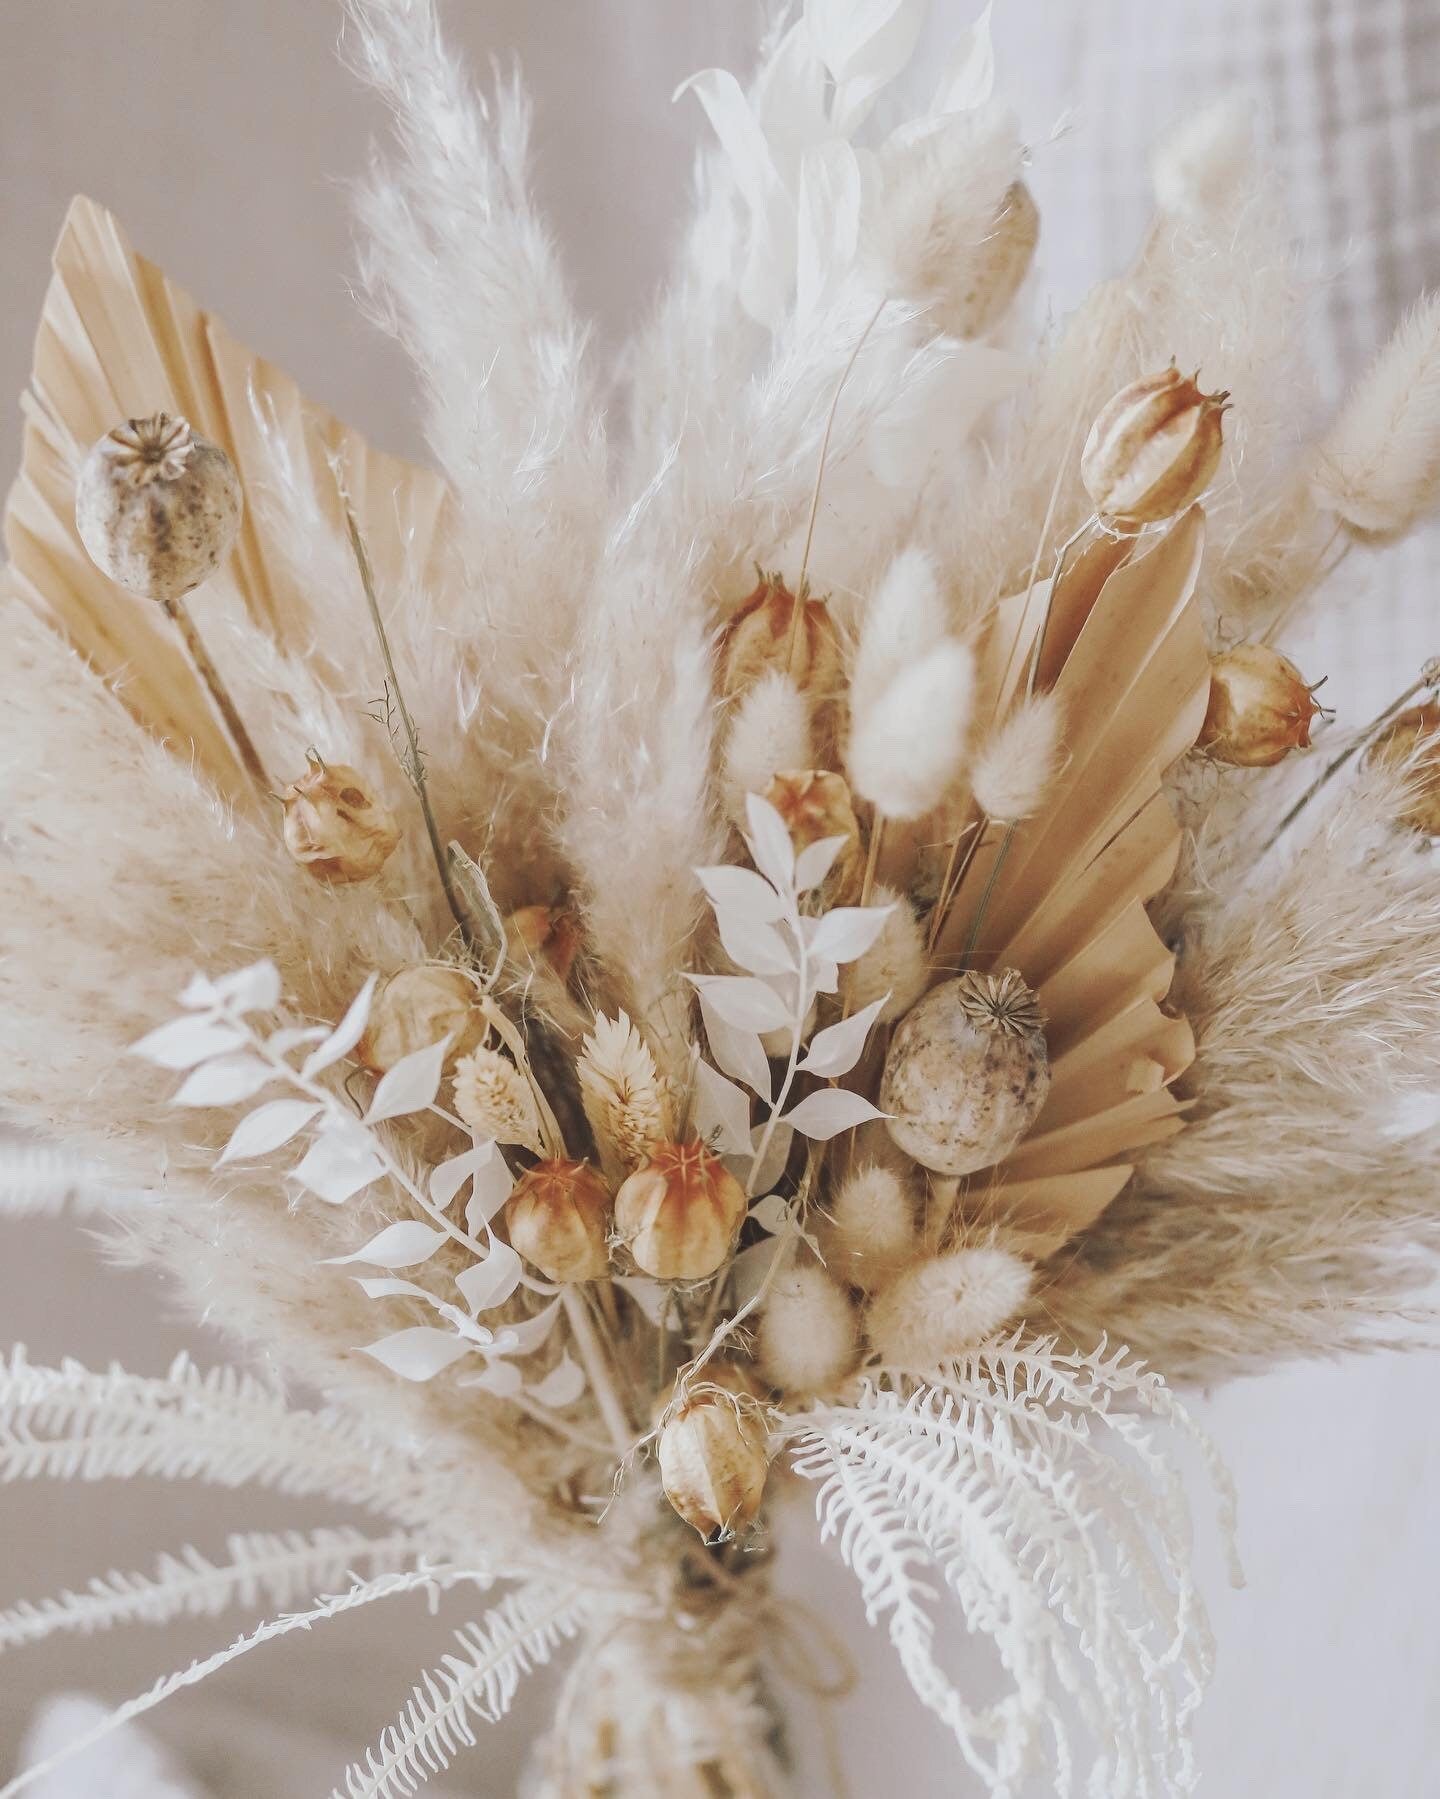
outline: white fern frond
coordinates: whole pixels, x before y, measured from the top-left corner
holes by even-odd
[[[63,1749],[23,1770],[0,1789],[0,1799],[11,1799],[136,1717],[146,1713],[178,1691],[197,1684],[241,1656],[266,1643],[379,1600],[427,1587],[435,1592],[464,1580],[486,1579],[469,1571],[452,1569],[421,1569],[408,1572],[387,1574],[368,1582],[358,1582],[342,1594],[326,1597],[307,1610],[268,1621],[221,1650],[159,1680],[144,1693],[122,1704],[91,1730],[71,1740]]]
[[[136,1196],[108,1186],[104,1171],[85,1158],[58,1146],[26,1141],[0,1141],[0,1219],[58,1215],[61,1211],[76,1215],[114,1210],[133,1202]]]
[[[519,1589],[485,1614],[482,1620],[455,1633],[462,1655],[446,1654],[440,1666],[423,1674],[397,1721],[383,1732],[378,1745],[367,1751],[364,1763],[352,1764],[331,1799],[407,1799],[432,1775],[445,1771],[462,1748],[475,1746],[473,1721],[495,1722],[508,1711],[521,1678],[549,1661],[560,1644],[577,1634],[581,1611],[573,1594],[537,1583]]]
[[[132,1623],[162,1624],[180,1616],[214,1616],[231,1607],[282,1607],[334,1588],[347,1577],[399,1572],[420,1558],[421,1539],[405,1531],[374,1539],[346,1527],[324,1527],[309,1531],[234,1533],[227,1538],[228,1562],[215,1563],[191,1546],[159,1556],[154,1574],[114,1571],[91,1579],[80,1593],[68,1590],[39,1602],[24,1601],[0,1613],[0,1651],[35,1642],[61,1632],[89,1634]]]

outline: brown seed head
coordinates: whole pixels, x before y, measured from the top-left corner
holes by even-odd
[[[1312,720],[1324,710],[1314,698],[1314,689],[1292,662],[1263,643],[1242,644],[1212,660],[1210,693],[1206,716],[1196,746],[1220,762],[1239,767],[1269,767],[1281,762],[1292,750],[1309,748]]]
[[[1204,395],[1193,378],[1184,378],[1173,363],[1166,370],[1131,383],[1114,396],[1095,419],[1081,457],[1081,478],[1100,515],[1118,525],[1132,527],[1173,517],[1199,497],[1213,478],[1223,446],[1222,419],[1229,394]]]
[[[716,1272],[729,1253],[747,1209],[745,1191],[716,1155],[699,1142],[661,1144],[640,1169],[626,1179],[616,1196],[616,1227],[641,1270],[659,1279],[696,1281]]]
[[[1377,735],[1367,754],[1367,762],[1381,767],[1402,769],[1406,777],[1406,801],[1398,816],[1403,823],[1424,835],[1440,836],[1440,706],[1431,701],[1400,714]]]
[[[713,1393],[694,1402],[664,1423],[659,1436],[658,1457],[663,1489],[671,1507],[705,1539],[728,1538],[754,1521],[762,1502],[768,1466],[765,1428],[759,1410],[743,1398]]]
[[[398,845],[400,834],[394,815],[355,768],[341,764],[326,765],[312,750],[310,772],[288,786],[281,797],[284,810],[284,840],[292,856],[316,878],[336,885],[366,880],[377,874]]]
[[[610,1269],[607,1245],[612,1205],[610,1193],[598,1172],[586,1162],[556,1159],[540,1162],[519,1179],[506,1203],[505,1218],[512,1247],[548,1279],[564,1283],[604,1278]]]
[[[510,956],[523,965],[526,961],[547,965],[561,983],[567,981],[581,942],[581,927],[576,915],[570,908],[532,905],[513,911],[504,922]]]
[[[797,853],[818,841],[839,837],[846,840],[825,883],[825,894],[831,903],[842,903],[858,891],[861,872],[860,833],[847,781],[837,773],[821,770],[780,771],[773,777],[763,796],[779,813],[787,827]]]
[[[798,687],[818,703],[836,694],[841,682],[840,646],[833,618],[825,601],[807,598],[799,602],[778,575],[762,574],[754,591],[731,616],[719,641],[720,690],[729,699],[750,687],[763,674],[776,670],[791,673]],[[802,608],[793,667],[789,657],[795,606]]]

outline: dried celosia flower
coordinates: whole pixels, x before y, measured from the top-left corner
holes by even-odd
[[[578,917],[571,908],[536,904],[517,909],[504,920],[510,957],[523,964],[527,961],[546,965],[562,984],[567,981],[582,940],[582,931]]]
[[[936,321],[951,335],[966,338],[980,337],[996,325],[1012,303],[1030,267],[1039,236],[1040,215],[1026,184],[1016,181],[1009,189],[995,217],[993,229],[971,264],[971,279],[963,292],[954,296],[940,311]]]
[[[816,1261],[792,1263],[776,1280],[761,1311],[756,1347],[762,1368],[775,1387],[790,1394],[811,1394],[832,1389],[853,1369],[858,1354],[858,1322],[852,1301],[839,1282]]]
[[[1025,1260],[998,1246],[986,1245],[953,1250],[924,1260],[907,1269],[873,1298],[866,1317],[867,1336],[886,1364],[925,1371],[988,1340],[1023,1308],[1033,1288],[1033,1268]]]
[[[1228,393],[1203,394],[1194,378],[1184,378],[1173,362],[1166,370],[1128,384],[1107,403],[1093,424],[1082,453],[1080,475],[1100,515],[1125,527],[1171,518],[1199,497],[1214,476],[1223,445],[1222,420]]]
[[[994,1165],[1018,1144],[1040,1113],[1050,1087],[1050,1070],[1042,1017],[1034,994],[1013,968],[996,975],[969,973],[935,987],[898,1025],[887,1056],[879,1097],[891,1138],[916,1161],[940,1174],[959,1175]]]
[[[858,893],[862,866],[859,825],[851,802],[849,786],[841,775],[827,770],[790,770],[778,771],[764,791],[763,797],[774,807],[786,825],[797,853],[817,841],[836,838],[845,840],[822,890],[828,904],[846,903]]]
[[[623,1010],[615,1020],[597,1013],[592,1030],[584,1039],[576,1067],[584,1109],[595,1136],[606,1173],[621,1180],[647,1160],[652,1152],[669,1139],[674,1128],[672,1096],[668,1081],[659,1073],[653,1053]]]
[[[825,602],[808,596],[799,601],[777,574],[761,574],[756,588],[730,617],[719,643],[720,690],[727,697],[737,696],[770,670],[788,672],[802,691],[817,702],[834,694],[839,689],[841,673],[840,647],[834,620]],[[799,605],[801,614],[797,624],[794,612]],[[795,640],[793,659],[791,649],[792,635]]]
[[[284,840],[292,856],[318,879],[338,884],[367,880],[378,873],[398,845],[400,834],[394,815],[355,768],[342,764],[326,764],[311,750],[309,772],[283,790]]]
[[[700,1142],[666,1143],[655,1149],[645,1164],[623,1183],[616,1198],[616,1228],[642,1271],[660,1279],[697,1280],[713,1274],[727,1258],[747,1209],[745,1191],[721,1160]]]
[[[719,1394],[701,1397],[671,1417],[660,1429],[658,1459],[663,1490],[672,1508],[706,1540],[728,1537],[753,1522],[762,1503],[768,1467],[767,1434],[759,1409],[738,1398]]]
[[[488,1027],[479,1008],[475,984],[459,968],[433,963],[423,963],[398,970],[381,983],[374,996],[366,1026],[355,1052],[357,1059],[370,1071],[381,1075],[410,1054],[449,1036],[449,1058],[465,1055],[479,1045]]]
[[[1291,661],[1265,644],[1242,644],[1212,660],[1210,693],[1206,716],[1196,746],[1220,762],[1241,767],[1269,767],[1281,762],[1292,750],[1309,748],[1312,719],[1323,710],[1314,697],[1314,689]]]
[[[223,449],[195,432],[184,418],[161,413],[119,424],[94,444],[81,464],[76,487],[76,525],[83,544],[97,566],[118,585],[139,596],[165,603],[179,599],[213,572],[234,541],[241,515],[241,489],[233,464]]]
[[[608,1237],[612,1206],[611,1193],[597,1171],[586,1162],[557,1159],[540,1162],[517,1181],[505,1205],[505,1218],[511,1246],[549,1280],[565,1283],[603,1278],[609,1272]]]
[[[482,1045],[456,1064],[453,1087],[456,1112],[477,1138],[522,1147],[541,1154],[542,1138],[538,1108],[531,1088],[514,1063],[494,1048]]]
[[[1406,797],[1398,816],[1401,822],[1428,836],[1440,835],[1440,706],[1432,702],[1415,707],[1397,716],[1378,734],[1367,752],[1367,761],[1382,767],[1400,769],[1406,777]]]

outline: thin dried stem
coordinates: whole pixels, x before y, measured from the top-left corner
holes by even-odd
[[[178,599],[160,601],[163,610],[176,626],[192,666],[206,688],[248,776],[262,792],[270,792],[271,785],[263,765],[233,700],[182,602]]]

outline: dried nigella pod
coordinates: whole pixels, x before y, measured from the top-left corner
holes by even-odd
[[[604,1278],[609,1271],[608,1238],[612,1198],[600,1174],[586,1162],[555,1159],[539,1163],[518,1180],[506,1203],[505,1218],[512,1247],[550,1280],[564,1283]]]
[[[326,764],[312,750],[309,772],[287,787],[281,797],[284,810],[284,838],[291,855],[317,879],[337,884],[367,880],[378,873],[398,845],[400,834],[393,814],[371,789],[357,770],[345,764]]]
[[[768,1468],[767,1435],[760,1412],[742,1398],[704,1393],[704,1368],[697,1383],[702,1395],[671,1417],[660,1429],[658,1457],[663,1490],[672,1508],[706,1540],[728,1537],[753,1522],[761,1506]]]
[[[448,1058],[463,1056],[480,1044],[487,1028],[485,1018],[476,1003],[476,985],[458,968],[435,963],[423,963],[400,969],[386,979],[377,989],[363,1035],[356,1047],[356,1058],[371,1072],[382,1075],[407,1055],[448,1037],[450,1041]]]
[[[1242,644],[1212,660],[1210,693],[1206,716],[1196,746],[1220,762],[1241,767],[1269,767],[1281,762],[1292,750],[1309,748],[1312,720],[1324,710],[1314,698],[1314,689],[1291,661],[1264,644]]]
[[[762,795],[782,817],[797,853],[818,841],[840,837],[844,842],[822,889],[829,904],[848,903],[859,891],[862,861],[859,828],[847,782],[840,774],[824,770],[784,770],[775,775]]]
[[[798,599],[777,574],[762,574],[756,588],[731,617],[720,640],[720,687],[727,699],[744,691],[769,670],[789,672],[798,687],[818,703],[837,693],[842,678],[839,639],[833,618],[825,602],[808,596]],[[793,662],[791,654],[792,635],[796,639]],[[802,615],[796,621],[797,605]]]
[[[969,973],[937,986],[910,1011],[895,1032],[883,1073],[879,1105],[888,1114],[887,1129],[898,1146],[924,1167],[953,1177],[994,1165],[1017,1145],[1038,1116],[1050,1088],[1050,1071],[1042,1017],[1034,994],[1014,969],[996,975]]]
[[[1100,515],[1119,526],[1136,526],[1174,517],[1199,497],[1213,478],[1223,446],[1222,421],[1228,393],[1203,394],[1194,378],[1183,377],[1173,362],[1165,371],[1130,383],[1112,398],[1094,421],[1082,454],[1080,475]]]
[[[76,525],[87,552],[104,574],[131,593],[166,604],[179,599],[211,574],[231,547],[241,519],[241,490],[233,464],[222,448],[195,432],[184,418],[163,413],[119,424],[94,444],[81,465],[76,488]]]
[[[698,1280],[715,1273],[729,1253],[748,1206],[744,1189],[716,1155],[700,1142],[661,1144],[642,1167],[624,1182],[616,1197],[616,1227],[638,1266],[646,1273],[665,1280]]]

